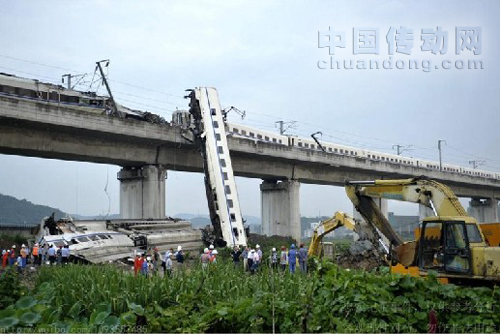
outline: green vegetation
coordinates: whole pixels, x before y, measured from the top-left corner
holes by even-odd
[[[170,332],[273,332],[273,326],[276,332],[427,332],[429,311],[435,310],[440,330],[450,332],[491,332],[500,329],[500,289],[460,287],[452,285],[441,285],[433,278],[426,280],[380,273],[346,271],[323,261],[309,275],[273,273],[264,267],[257,275],[249,275],[227,263],[214,264],[205,271],[196,268],[177,271],[172,279],[160,277],[136,277],[109,266],[70,266],[62,268],[45,267],[40,271],[34,289],[15,303],[0,312],[0,326],[9,331],[26,328],[39,332],[60,329],[83,332],[131,331]]]

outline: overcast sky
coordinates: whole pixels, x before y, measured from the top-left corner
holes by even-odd
[[[446,139],[442,157],[445,162],[465,166],[472,160],[485,160],[482,169],[500,171],[498,98],[500,74],[499,56],[500,6],[499,1],[388,1],[346,1],[84,1],[4,2],[0,14],[0,71],[57,83],[64,73],[89,73],[77,88],[88,91],[96,61],[110,58],[109,80],[117,100],[124,105],[158,113],[169,119],[173,109],[186,109],[186,101],[181,98],[185,89],[200,86],[215,86],[225,107],[232,105],[248,112],[244,121],[232,114],[230,121],[273,131],[277,120],[298,121],[289,133],[307,136],[316,131],[323,131],[323,140],[391,153],[393,144],[412,145],[414,150],[403,153],[408,156],[438,161],[437,140]],[[0,193],[59,208],[67,212],[88,215],[119,212],[119,184],[116,178],[119,166],[70,162],[0,155]],[[334,59],[347,60],[389,60],[386,36],[391,27],[413,29],[414,43],[411,55],[396,52],[392,55],[393,69],[366,70],[360,69],[318,69],[318,61],[329,61],[328,48],[318,48],[318,32],[343,31],[346,37],[346,48],[335,48]],[[202,174],[169,172],[167,183],[167,214],[207,212]],[[301,213],[308,216],[329,215],[338,210],[352,212],[352,207],[341,187],[301,185]],[[380,55],[353,55],[353,28],[379,28]],[[238,178],[237,183],[243,214],[260,216],[259,180]],[[481,27],[481,55],[465,49],[460,55],[455,55],[455,27]],[[437,25],[449,33],[447,53],[442,55],[421,50],[421,29],[436,29]],[[395,60],[418,60],[420,69],[395,69]],[[415,207],[390,203],[390,210],[406,214],[416,213]],[[467,69],[467,60],[482,60],[484,69]],[[432,61],[431,71],[422,71],[422,61]],[[440,68],[444,60],[450,60],[451,70]],[[465,62],[465,69],[455,69],[456,60]]]

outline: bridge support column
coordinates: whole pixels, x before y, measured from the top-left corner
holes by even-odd
[[[498,222],[498,200],[493,198],[484,199],[476,198],[472,198],[469,204],[469,209],[471,216],[475,218],[479,223],[488,222]]]
[[[122,219],[165,219],[165,200],[166,196],[165,189],[165,182],[167,171],[163,166],[147,165],[140,167],[124,167],[118,173],[118,180],[120,180],[120,215]]]
[[[270,236],[274,235],[285,236],[290,236],[300,243],[301,237],[300,206],[300,195],[299,191],[300,187],[300,183],[294,179],[280,182],[271,182],[265,181],[260,185],[261,195],[261,206],[262,228],[263,234]]]
[[[435,215],[432,209],[424,205],[420,204],[419,205],[419,222],[420,222],[425,218],[435,216]]]

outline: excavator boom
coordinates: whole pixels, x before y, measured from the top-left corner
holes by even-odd
[[[343,212],[337,211],[334,216],[323,221],[322,221],[314,231],[308,251],[309,256],[315,255],[314,256],[320,257],[322,248],[321,246],[321,242],[324,236],[329,233],[342,226],[344,226],[350,230],[355,231],[356,223],[354,219]]]

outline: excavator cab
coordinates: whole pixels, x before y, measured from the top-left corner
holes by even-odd
[[[472,224],[467,224],[465,220],[460,220],[455,217],[447,219],[442,217],[431,217],[423,221],[419,242],[418,259],[418,266],[420,271],[427,271],[432,270],[454,274],[472,274],[472,267],[471,250],[469,242],[468,230],[474,233],[470,226],[477,226]]]

